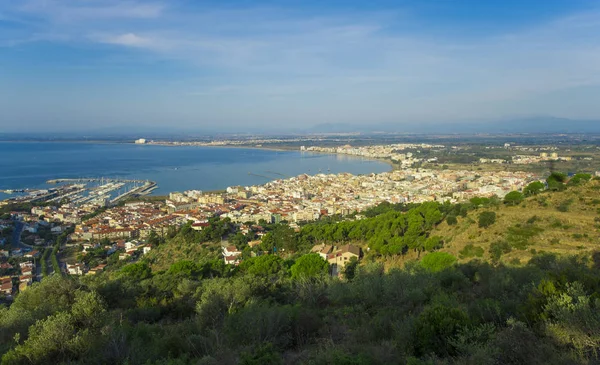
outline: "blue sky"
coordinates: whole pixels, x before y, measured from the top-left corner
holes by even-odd
[[[203,130],[300,129],[324,123],[371,124],[393,123],[401,126],[417,123],[483,122],[517,117],[550,116],[583,119],[600,119],[600,2],[589,0],[521,0],[303,1],[63,0],[0,0],[0,128],[5,131],[90,130],[125,128],[144,130],[172,128],[176,130]]]

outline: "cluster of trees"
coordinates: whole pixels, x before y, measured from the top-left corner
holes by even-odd
[[[385,272],[380,264],[372,263],[355,267],[352,277],[343,281],[327,276],[324,261],[317,255],[306,255],[294,262],[272,255],[261,256],[246,261],[233,271],[212,260],[178,262],[163,272],[153,272],[145,262],[130,264],[117,271],[80,278],[53,275],[20,294],[9,308],[0,308],[0,350],[3,364],[83,363],[88,364],[361,364],[407,363],[412,364],[587,364],[599,361],[600,323],[597,294],[600,290],[600,260],[582,257],[561,258],[551,255],[535,256],[529,264],[521,267],[492,266],[478,261],[458,265],[452,255],[435,251],[424,256],[421,263],[408,263],[404,269]]]
[[[377,208],[378,211],[387,211],[373,217],[355,221],[345,221],[333,224],[314,223],[304,226],[301,231],[301,241],[311,245],[320,242],[333,242],[338,243],[342,242],[357,241],[367,242],[370,248],[376,252],[385,255],[393,255],[406,253],[409,249],[419,252],[433,250],[440,247],[442,243],[440,237],[430,237],[431,230],[444,219],[448,211],[456,207],[449,204],[444,205],[434,202],[428,202],[422,204],[414,205],[403,212],[399,207],[405,206],[391,206],[387,209]]]

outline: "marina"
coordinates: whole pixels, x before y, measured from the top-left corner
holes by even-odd
[[[91,204],[101,206],[112,206],[127,198],[150,194],[158,186],[155,182],[147,180],[124,179],[108,178],[101,177],[99,178],[62,178],[49,180],[45,183],[55,186],[44,189],[31,189],[27,188],[2,190],[4,194],[16,195],[5,200],[14,203],[29,203],[40,202],[70,204],[74,206],[80,206],[86,204]]]

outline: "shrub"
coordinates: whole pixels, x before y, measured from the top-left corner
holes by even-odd
[[[496,213],[494,212],[487,211],[479,214],[479,219],[478,223],[480,228],[486,228],[490,226],[495,223],[496,219]]]
[[[453,215],[448,215],[446,219],[447,224],[453,226],[451,225],[456,225],[458,222],[457,217]]]
[[[496,241],[498,242],[494,242],[490,245],[489,252],[493,263],[498,263],[502,255],[508,253],[512,251],[512,247],[505,241]]]
[[[573,202],[573,199],[569,199],[562,202],[557,206],[557,210],[561,212],[566,212],[568,211],[570,206]]]
[[[484,249],[478,246],[474,246],[473,244],[468,244],[459,252],[459,256],[461,259],[475,257],[482,257],[484,253]]]
[[[442,252],[433,252],[424,256],[421,262],[421,266],[433,272],[438,272],[443,270],[453,265],[456,261],[456,257],[448,253]]]
[[[433,352],[438,355],[445,356],[449,355],[452,350],[449,340],[458,333],[460,329],[468,325],[469,321],[468,315],[460,308],[450,306],[445,303],[436,303],[426,307],[416,320],[414,334],[415,343],[418,353],[423,355]]]

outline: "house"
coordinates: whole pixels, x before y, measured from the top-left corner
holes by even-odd
[[[142,251],[144,255],[148,253],[152,250],[152,247],[150,245],[146,245],[142,247]]]
[[[35,250],[29,252],[24,255],[25,258],[35,258],[39,256],[39,251]]]
[[[327,256],[327,261],[332,265],[336,265],[336,269],[341,269],[349,262],[351,258],[355,257],[356,259],[360,259],[361,253],[361,248],[348,244],[343,246],[338,250],[332,253]]]
[[[136,245],[137,247],[137,242],[131,241],[130,242],[126,242],[125,244],[125,248],[126,250],[130,250],[135,249]]]
[[[210,226],[210,223],[207,221],[200,221],[192,224],[191,228],[194,230],[199,231]]]
[[[19,264],[21,271],[22,275],[31,275],[34,269],[34,264],[31,262],[22,262]]]
[[[236,255],[241,255],[242,252],[232,245],[224,247],[223,248],[223,253],[225,256]]]
[[[241,261],[241,256],[242,252],[238,250],[235,246],[225,246],[227,247],[223,247],[223,255],[225,264],[229,264],[238,265]]]
[[[26,283],[31,284],[33,279],[33,276],[29,274],[30,275],[21,275],[19,278],[20,283]]]
[[[224,256],[224,260],[225,264],[232,265],[239,265],[240,261],[241,263],[240,256],[236,255],[231,255],[229,256]]]
[[[88,275],[93,275],[103,271],[104,269],[107,265],[105,264],[99,264],[99,265],[95,267],[90,269],[87,274]]]
[[[327,260],[328,255],[329,255],[334,252],[333,251],[334,247],[332,245],[320,244],[315,246],[311,249],[311,253],[318,253],[320,257],[321,257],[325,260]]]
[[[0,292],[6,295],[11,295],[13,290],[12,278],[6,276],[1,278],[0,279]]]
[[[79,264],[67,265],[67,269],[69,274],[72,275],[83,275],[84,271],[84,265],[80,263]]]

